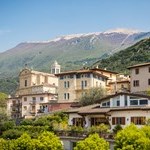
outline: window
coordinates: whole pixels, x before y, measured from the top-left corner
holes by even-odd
[[[36,97],[32,97],[32,100],[35,101],[36,101]]]
[[[66,88],[67,87],[66,82],[65,80],[64,84],[64,88]]]
[[[66,101],[66,93],[64,93],[64,98]]]
[[[60,69],[56,69],[56,74],[59,73],[60,73]]]
[[[40,97],[40,101],[43,101],[45,99],[42,97]]]
[[[85,85],[83,86],[87,87],[87,81],[85,81]]]
[[[120,101],[118,99],[116,102],[117,107],[118,106],[120,106]]]
[[[27,110],[27,106],[24,106],[23,109],[26,110]]]
[[[70,98],[70,94],[68,92],[67,94],[68,98],[67,96],[68,100]]]
[[[139,68],[136,68],[135,70],[135,74],[139,74]]]
[[[81,88],[84,89],[84,87],[87,87],[87,81],[85,80],[86,81],[81,81]]]
[[[138,100],[130,100],[130,105],[138,105]]]
[[[90,78],[90,73],[88,73],[87,76],[87,78]]]
[[[104,117],[98,117],[96,118],[91,118],[91,126],[96,126],[101,124],[102,123],[107,123],[107,119]]]
[[[127,106],[128,105],[127,96],[126,94],[125,96],[125,106]]]
[[[102,103],[102,107],[109,107],[110,105],[110,101]]]
[[[84,122],[83,118],[73,118],[72,120],[73,122],[74,127],[75,126],[79,126],[83,127],[83,120]]]
[[[80,78],[80,74],[78,74],[77,73],[76,78]]]
[[[102,106],[105,107],[106,107],[106,103],[102,103]]]
[[[112,117],[112,125],[117,125],[117,124],[121,125],[125,125],[125,117]]]
[[[71,87],[70,86],[70,85],[69,81],[65,81],[64,83],[64,87],[67,88]]]
[[[150,85],[150,79],[148,79],[148,85]]]
[[[146,117],[131,117],[131,122],[135,124],[136,125],[144,125],[146,120]]]
[[[72,75],[70,75],[71,80],[73,78],[75,77]]]
[[[139,86],[139,80],[134,80],[133,83],[134,88],[135,87]]]
[[[65,78],[62,76],[60,76],[60,80],[63,80]]]
[[[67,86],[69,89],[70,85],[69,80],[67,83]]]
[[[110,106],[110,101],[108,101],[107,104],[107,106]]]
[[[81,81],[81,87],[83,90],[84,86],[84,81]]]
[[[70,94],[68,93],[64,93],[64,98],[65,100],[69,100],[70,98]]]
[[[139,104],[142,105],[147,105],[148,104],[148,100],[146,99],[142,99],[144,100],[139,100]]]
[[[27,80],[25,80],[25,88],[27,85]]]
[[[24,102],[28,101],[27,100],[27,97],[24,97]]]

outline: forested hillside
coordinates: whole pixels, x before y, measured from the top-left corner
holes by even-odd
[[[121,73],[125,73],[127,74],[129,73],[129,69],[128,71],[127,67],[137,64],[141,63],[150,62],[150,38],[142,40],[141,41],[130,47],[126,49],[116,53],[108,58],[107,59],[103,59],[99,61],[98,61],[92,66],[97,66],[97,65],[101,68],[106,68],[107,70],[111,70],[116,71]]]

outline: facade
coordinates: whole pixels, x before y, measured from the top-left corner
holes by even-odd
[[[58,76],[59,80],[58,87],[59,85],[58,92],[58,103],[59,103],[78,102],[81,96],[86,93],[87,90],[94,87],[99,87],[106,88],[110,81],[116,81],[117,73],[101,69],[97,69],[86,69],[74,71],[63,72],[55,75]]]
[[[14,98],[9,98],[8,101],[8,114],[13,118],[22,118],[20,117],[28,118],[36,116],[41,114],[42,113],[47,113],[51,111],[51,106],[52,104],[57,102],[58,98],[57,89],[58,91],[58,78],[53,74],[46,73],[42,72],[35,71],[26,67],[20,72],[19,77],[19,85]],[[53,67],[51,71],[55,71],[53,70],[60,72],[60,66],[55,60],[55,63],[51,66]]]
[[[13,119],[20,118],[22,117],[22,106],[21,97],[15,97],[13,98],[8,98],[7,103],[7,115]]]
[[[136,65],[132,66],[127,68],[130,69],[131,83],[131,92],[136,92],[140,93],[145,92],[148,90],[150,90],[150,63],[145,63]]]
[[[129,76],[119,75],[117,75],[117,77],[116,81],[110,81],[108,85],[109,89],[108,93],[111,94],[115,94],[117,92],[130,92],[130,80]]]
[[[69,124],[72,125],[80,126],[89,127],[93,125],[98,125],[102,123],[110,125],[111,129],[112,129],[118,124],[119,124],[123,127],[132,123],[133,123],[140,127],[140,126],[144,125],[146,120],[150,118],[150,96],[142,95],[141,94],[125,93],[121,92],[113,95],[111,95],[97,101],[97,104],[87,106],[74,109],[67,111],[69,115]]]
[[[56,93],[56,89],[58,88],[56,88],[58,85],[58,78],[53,74],[45,73],[36,71],[26,68],[22,70],[19,75],[19,87],[16,92],[16,96],[18,96],[28,94],[45,93],[45,92],[52,93]]]

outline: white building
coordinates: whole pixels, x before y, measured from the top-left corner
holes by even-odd
[[[123,93],[119,93],[112,95],[106,97],[97,101],[97,104],[87,106],[78,108],[72,109],[66,112],[69,114],[69,124],[72,125],[83,126],[88,127],[94,125],[98,125],[102,123],[109,124],[112,130],[117,124],[119,124],[123,127],[130,124],[131,122],[139,126],[145,124],[145,121],[150,118],[150,96],[143,95],[139,94],[125,93],[121,92]]]

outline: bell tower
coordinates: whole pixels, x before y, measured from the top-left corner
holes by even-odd
[[[51,74],[56,74],[60,73],[60,69],[61,67],[56,60],[55,60],[53,64],[51,66]]]

